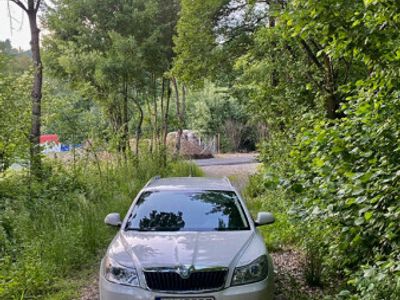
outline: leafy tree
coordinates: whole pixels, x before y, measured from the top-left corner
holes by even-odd
[[[179,21],[177,25],[177,35],[174,41],[176,45],[174,51],[178,54],[174,63],[174,71],[177,76],[185,82],[195,84],[201,84],[202,80],[212,72],[210,69],[214,66],[211,53],[216,46],[216,42],[213,30],[214,18],[218,10],[225,1],[223,0],[209,0],[200,2],[187,0],[181,0],[181,11]]]
[[[332,57],[352,57],[359,64],[363,64],[369,72],[359,74],[362,79],[354,80],[339,89],[348,96],[342,107],[344,118],[331,122],[315,120],[311,129],[303,132],[299,137],[299,145],[293,153],[296,164],[293,187],[301,196],[298,207],[311,224],[322,224],[331,234],[325,234],[323,241],[329,245],[329,255],[336,260],[331,266],[348,269],[352,278],[350,283],[356,286],[359,296],[363,299],[375,299],[390,298],[399,293],[398,278],[398,246],[400,234],[394,220],[398,218],[398,171],[399,159],[397,142],[399,138],[399,90],[400,84],[398,77],[399,57],[393,54],[398,50],[399,33],[397,29],[400,10],[397,4],[377,1],[366,1],[352,5],[346,13],[346,21],[352,23],[334,28],[329,27],[332,16],[322,13],[313,17],[318,20],[324,16],[324,22],[310,25],[314,31],[316,25],[326,34],[324,51],[329,52]],[[305,1],[306,8],[315,3]],[[326,27],[331,31],[323,31]]]
[[[78,90],[88,97],[93,97],[104,107],[115,134],[119,138],[118,149],[125,154],[127,148],[129,133],[129,124],[133,117],[133,111],[137,112],[135,131],[136,139],[135,152],[137,155],[144,117],[144,104],[153,102],[154,117],[158,115],[157,98],[162,97],[161,110],[163,115],[169,109],[164,107],[163,101],[165,93],[165,73],[170,68],[172,57],[172,37],[179,7],[177,1],[171,1],[166,5],[161,1],[147,1],[139,0],[128,3],[124,1],[88,1],[83,3],[72,1],[63,0],[56,2],[56,8],[49,13],[49,27],[53,32],[53,36],[47,40],[48,58],[50,66],[54,73],[69,79]],[[110,15],[110,6],[114,13]],[[59,19],[60,14],[65,17]]]
[[[174,73],[180,79],[187,83],[198,87],[203,85],[203,80],[206,78],[226,84],[235,79],[235,74],[233,67],[236,59],[248,50],[252,43],[251,35],[259,26],[263,26],[267,21],[267,9],[264,1],[250,1],[251,3],[246,1],[212,0],[197,2],[183,0],[179,21],[177,25],[177,35],[175,39],[175,51],[177,55],[174,64]],[[255,6],[257,2],[261,2],[261,6]]]
[[[189,127],[199,132],[202,136],[207,138],[214,137],[219,133],[222,138],[222,146],[223,150],[227,151],[250,150],[254,149],[257,138],[257,130],[252,122],[245,105],[240,103],[236,98],[230,96],[229,91],[225,88],[218,88],[209,82],[206,82],[203,89],[192,91],[188,93],[188,113],[187,120]]]

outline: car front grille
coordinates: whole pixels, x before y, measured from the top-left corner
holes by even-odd
[[[189,278],[185,279],[180,276],[180,275],[173,271],[167,272],[163,272],[145,271],[144,274],[146,279],[147,285],[151,290],[162,291],[203,291],[207,290],[208,291],[221,289],[224,286],[227,274],[227,270],[225,268],[224,270],[212,271],[196,271],[191,274]]]

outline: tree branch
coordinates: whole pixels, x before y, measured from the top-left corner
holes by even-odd
[[[37,2],[35,8],[34,9],[36,13],[39,9],[41,2],[41,0],[37,0]]]
[[[321,70],[323,70],[323,66],[322,65],[309,46],[304,39],[303,40],[301,37],[300,42],[305,50],[307,54],[313,63]]]
[[[316,43],[314,39],[309,40],[311,41],[311,42],[318,51],[322,50],[322,47],[317,43]]]
[[[26,12],[28,12],[28,10],[24,4],[19,0],[9,0],[14,3],[24,10]]]

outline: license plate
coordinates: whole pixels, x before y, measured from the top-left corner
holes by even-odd
[[[215,300],[215,298],[213,297],[156,297],[155,300]]]

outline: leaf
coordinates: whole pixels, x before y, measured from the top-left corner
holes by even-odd
[[[360,217],[356,219],[354,223],[356,226],[360,226],[360,225],[364,224],[364,220],[365,222],[364,218]]]
[[[373,214],[373,212],[371,211],[367,211],[366,213],[365,211],[364,217],[366,221],[368,221],[372,218]]]
[[[313,163],[315,166],[321,168],[323,165],[324,167],[324,161],[320,158],[316,157],[318,158],[314,158]]]

